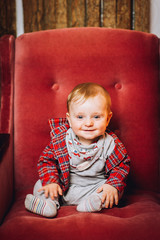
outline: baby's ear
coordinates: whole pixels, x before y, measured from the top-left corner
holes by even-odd
[[[66,117],[69,123],[69,124],[71,128],[70,116],[68,112],[66,113]]]
[[[111,119],[113,115],[113,113],[111,111],[109,114],[109,119]]]
[[[113,113],[111,111],[108,115],[107,120],[107,126],[108,126],[111,119],[113,115]]]

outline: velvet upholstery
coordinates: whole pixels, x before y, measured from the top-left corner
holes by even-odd
[[[159,40],[156,36],[151,34],[127,30],[99,28],[73,28],[69,29],[50,30],[24,34],[17,38],[15,42],[15,60],[10,58],[9,68],[15,67],[14,83],[14,201],[0,228],[1,239],[69,239],[103,239],[114,240],[118,238],[122,239],[160,239],[160,210],[158,188],[159,176],[158,113],[159,55]],[[47,219],[26,211],[24,207],[25,194],[32,192],[32,187],[38,178],[37,169],[37,161],[43,149],[50,142],[48,119],[56,117],[65,117],[66,109],[66,97],[76,84],[88,81],[99,83],[107,89],[111,95],[113,116],[109,127],[116,133],[125,145],[131,158],[131,169],[125,194],[118,207],[111,209],[104,209],[99,213],[78,213],[75,206],[62,206],[55,219]],[[8,75],[7,80],[2,78],[1,82],[7,85],[12,84],[13,78]],[[14,52],[13,44],[8,41],[8,48]],[[8,198],[0,194],[0,203]],[[7,173],[3,173],[1,179],[8,177]],[[7,185],[2,188],[5,194]],[[13,163],[12,154],[9,160]],[[3,117],[8,121],[8,115]],[[6,49],[6,56],[10,55]],[[4,162],[3,157],[0,163]],[[9,148],[12,142],[10,140]]]
[[[13,89],[14,67],[14,37],[7,35],[0,38],[0,76],[1,88],[0,86],[1,92],[1,101],[0,108],[1,106],[0,117],[0,187],[1,191],[0,196],[0,224],[12,202],[13,198],[13,187],[14,183],[13,178]]]

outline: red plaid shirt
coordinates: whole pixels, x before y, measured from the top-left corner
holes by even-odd
[[[69,128],[69,124],[65,118],[56,119],[52,119],[48,121],[51,127],[51,141],[49,145],[45,149],[39,159],[38,164],[38,172],[43,186],[52,183],[57,183],[60,185],[64,192],[69,188],[70,166],[68,153],[66,145],[66,132]],[[129,172],[130,164],[130,159],[124,146],[115,134],[107,129],[107,133],[113,137],[115,144],[114,150],[111,154],[106,160],[105,168],[106,178],[106,183],[111,185],[115,187],[119,192],[119,193],[123,191],[126,185],[126,179]]]

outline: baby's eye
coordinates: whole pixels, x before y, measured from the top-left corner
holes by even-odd
[[[95,115],[94,117],[95,119],[99,119],[100,117],[100,115]]]
[[[83,116],[82,115],[78,115],[77,118],[79,119],[83,119]]]

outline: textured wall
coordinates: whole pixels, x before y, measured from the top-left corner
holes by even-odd
[[[36,31],[56,28],[77,27],[107,27],[116,28],[131,29],[140,31],[149,32],[150,0],[80,0],[11,0],[0,1],[0,36],[7,34],[13,34],[14,36],[18,35],[18,36],[24,32],[31,32]]]

